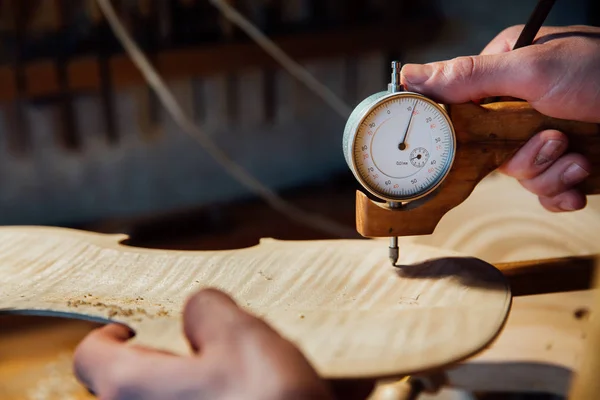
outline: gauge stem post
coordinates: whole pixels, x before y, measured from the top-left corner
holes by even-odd
[[[398,61],[393,61],[391,64],[392,72],[391,77],[391,81],[388,85],[388,92],[390,93],[394,93],[402,91],[403,89],[402,85],[400,83],[400,75],[401,63]]]

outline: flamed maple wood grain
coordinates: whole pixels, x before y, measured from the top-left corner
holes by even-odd
[[[592,164],[591,174],[581,186],[582,190],[589,195],[600,194],[600,124],[572,121],[550,118],[534,110],[527,102],[499,102],[480,106],[473,103],[468,103],[449,106],[449,115],[456,130],[456,155],[452,168],[444,182],[435,192],[423,199],[410,203],[403,208],[392,210],[385,203],[374,201],[358,190],[356,194],[356,226],[359,233],[365,237],[379,237],[421,235],[432,234],[440,220],[446,213],[466,200],[479,182],[500,166],[530,138],[544,129],[557,129],[569,136],[569,150],[584,154]]]
[[[130,248],[117,243],[125,236],[111,236],[54,228],[30,227],[0,227],[0,309],[25,312],[61,314],[121,322],[130,326],[138,333],[132,342],[181,354],[189,354],[190,350],[182,334],[180,313],[188,295],[204,287],[216,287],[232,295],[241,306],[264,318],[277,330],[296,344],[325,378],[373,377],[409,374],[443,366],[474,354],[489,343],[500,331],[510,307],[511,297],[506,279],[497,269],[476,259],[463,259],[457,253],[416,245],[399,260],[406,265],[401,271],[392,268],[378,242],[369,240],[334,240],[288,242],[265,240],[257,246],[238,250],[185,252]]]

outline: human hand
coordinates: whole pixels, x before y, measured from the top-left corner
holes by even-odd
[[[600,28],[584,26],[556,27],[542,27],[533,45],[510,51],[524,26],[513,26],[503,31],[490,42],[478,56],[459,57],[451,60],[420,65],[408,64],[402,68],[401,81],[406,89],[427,95],[442,103],[451,104],[473,101],[477,102],[486,97],[507,96],[525,100],[539,112],[551,117],[600,123]],[[498,169],[502,172],[517,179],[523,187],[538,196],[541,204],[548,210],[556,212],[577,210],[586,207],[586,196],[574,187],[587,177],[591,168],[589,160],[579,154],[567,152],[568,140],[567,136],[555,130],[546,130],[535,135],[509,160]]]
[[[131,399],[181,399],[210,400],[257,399],[273,400],[334,399],[336,386],[321,380],[309,363],[293,344],[280,336],[264,322],[239,308],[230,297],[219,291],[207,289],[191,297],[186,304],[184,311],[184,332],[195,354],[189,358],[125,344],[132,334],[123,325],[111,324],[92,332],[80,343],[75,354],[75,373],[80,382],[100,398],[108,400]],[[365,398],[373,387],[362,386]]]

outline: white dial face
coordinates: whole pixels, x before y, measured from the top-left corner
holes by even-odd
[[[356,170],[364,182],[374,193],[385,199],[402,200],[418,197],[436,187],[445,176],[453,160],[455,140],[453,132],[445,113],[428,101],[413,95],[390,97],[368,113],[358,128],[354,144],[354,158]]]

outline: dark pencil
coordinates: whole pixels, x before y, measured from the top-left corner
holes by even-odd
[[[530,16],[512,50],[531,45],[536,36],[551,10],[556,0],[539,0],[534,10]]]

